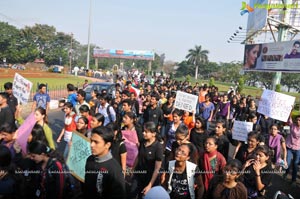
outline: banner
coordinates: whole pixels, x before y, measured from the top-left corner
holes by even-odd
[[[190,94],[185,92],[177,91],[174,107],[176,108],[190,112],[192,112],[196,113],[196,108],[198,100],[198,96]]]
[[[272,43],[258,44],[245,45],[244,58],[244,65],[243,70],[257,71],[263,70],[266,71],[277,71],[296,72],[300,72],[300,40],[296,40],[292,41],[289,41]]]
[[[34,125],[36,124],[36,120],[33,111],[26,119],[23,123],[18,129],[17,131],[17,135],[16,142],[20,145],[22,149],[22,153],[25,155],[27,152],[27,143],[29,135],[30,135]]]
[[[130,131],[122,130],[123,139],[125,139],[125,144],[127,152],[127,156],[126,161],[127,166],[132,167],[134,164],[136,158],[138,154],[138,146],[137,148],[138,140],[136,131]]]
[[[266,9],[261,9],[255,8],[255,5],[260,4],[268,4],[268,0],[250,0],[249,3],[250,7],[255,9],[252,11],[254,12],[249,12],[248,15],[247,27],[247,31],[246,36],[248,37],[252,36],[256,33],[264,28],[266,24],[267,20],[268,10]]]
[[[279,120],[285,122],[287,122],[288,119],[295,101],[295,97],[287,95],[270,90],[264,90],[264,91],[259,102],[258,108],[258,112],[274,119]]]
[[[129,50],[124,50],[108,49],[94,49],[93,54],[94,57],[97,58],[112,58],[127,59],[142,60],[146,60],[153,61],[154,59],[154,52],[150,51]]]
[[[68,165],[69,169],[72,173],[72,175],[82,182],[84,182],[85,174],[85,166],[87,158],[91,155],[91,150],[90,143],[89,139],[77,132],[73,132],[72,135],[72,144],[71,144],[66,164]]]
[[[12,87],[13,94],[18,100],[22,104],[27,104],[28,101],[30,97],[30,93],[32,86],[32,82],[31,82],[23,77],[17,73],[15,73],[15,76],[13,82],[13,89]]]
[[[232,133],[233,139],[241,141],[247,141],[248,134],[253,128],[253,123],[251,122],[238,121],[234,121],[233,126]]]

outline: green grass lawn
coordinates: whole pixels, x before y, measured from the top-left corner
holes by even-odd
[[[60,74],[64,77],[54,78],[26,78],[33,83],[33,90],[36,90],[38,83],[41,83],[48,84],[49,88],[59,88],[66,89],[66,85],[69,83],[71,83],[75,85],[75,86],[82,87],[82,85],[84,82],[84,77],[75,77],[75,76]],[[3,85],[7,82],[12,82],[13,80],[13,78],[1,78],[0,81],[0,90],[4,89],[3,88]]]

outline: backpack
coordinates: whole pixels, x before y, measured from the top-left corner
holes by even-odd
[[[109,104],[107,107],[106,111],[109,119],[109,123],[112,122],[113,122],[112,119],[111,112],[110,111],[110,107],[113,107]],[[99,105],[98,104],[97,108],[98,110],[100,106],[100,102]]]
[[[110,122],[114,122],[112,120],[111,112],[110,111],[110,107],[113,107],[110,105],[108,105],[106,111],[108,115],[109,120],[109,124]]]
[[[80,185],[79,183],[72,175],[66,164],[62,164],[62,163],[54,159],[52,160],[55,161],[55,165],[57,166],[58,170],[60,173],[60,179],[61,185],[60,189],[63,190],[63,194],[62,198],[65,198],[70,199],[78,197],[80,194]],[[50,174],[51,176],[51,171]],[[50,168],[49,169],[50,171]]]

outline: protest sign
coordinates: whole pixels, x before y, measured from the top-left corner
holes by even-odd
[[[17,132],[17,136],[16,141],[21,147],[23,155],[27,153],[27,144],[29,135],[30,135],[34,125],[36,124],[36,120],[34,116],[34,113],[31,113],[26,119],[23,123],[18,129]]]
[[[71,144],[67,160],[67,165],[69,169],[72,173],[72,175],[82,182],[84,182],[85,174],[85,166],[87,158],[91,155],[91,150],[90,143],[89,139],[77,132],[73,132],[72,135],[72,144]]]
[[[128,131],[124,130],[122,131],[123,139],[125,139],[125,144],[127,152],[127,158],[126,160],[127,166],[132,167],[136,158],[138,154],[138,148],[137,146],[138,140],[137,136],[136,131]]]
[[[185,92],[177,91],[174,107],[176,108],[190,112],[192,112],[196,113],[196,107],[198,100],[198,96],[190,94]]]
[[[258,110],[257,111],[262,114],[272,118],[278,120],[285,122],[287,121],[290,115],[293,106],[295,101],[295,97],[287,95],[270,90],[264,90],[264,91],[259,102]]]
[[[252,132],[253,124],[254,123],[250,122],[238,121],[234,121],[232,132],[232,138],[236,140],[243,141],[247,141],[248,134],[251,130]]]
[[[32,82],[31,82],[23,77],[17,73],[15,73],[15,76],[13,82],[13,89],[12,87],[13,94],[18,100],[20,102],[23,104],[27,104],[28,101],[30,97],[30,93],[32,86]]]
[[[49,107],[52,111],[52,109],[57,109],[59,106],[59,101],[57,100],[50,100]]]

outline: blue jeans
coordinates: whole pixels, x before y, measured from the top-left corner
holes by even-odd
[[[292,181],[296,181],[297,174],[298,168],[298,164],[300,156],[300,150],[295,150],[288,148],[287,149],[287,159],[288,169],[286,170],[286,174],[288,174],[292,164],[293,168],[292,175]],[[291,162],[292,161],[294,162]]]

